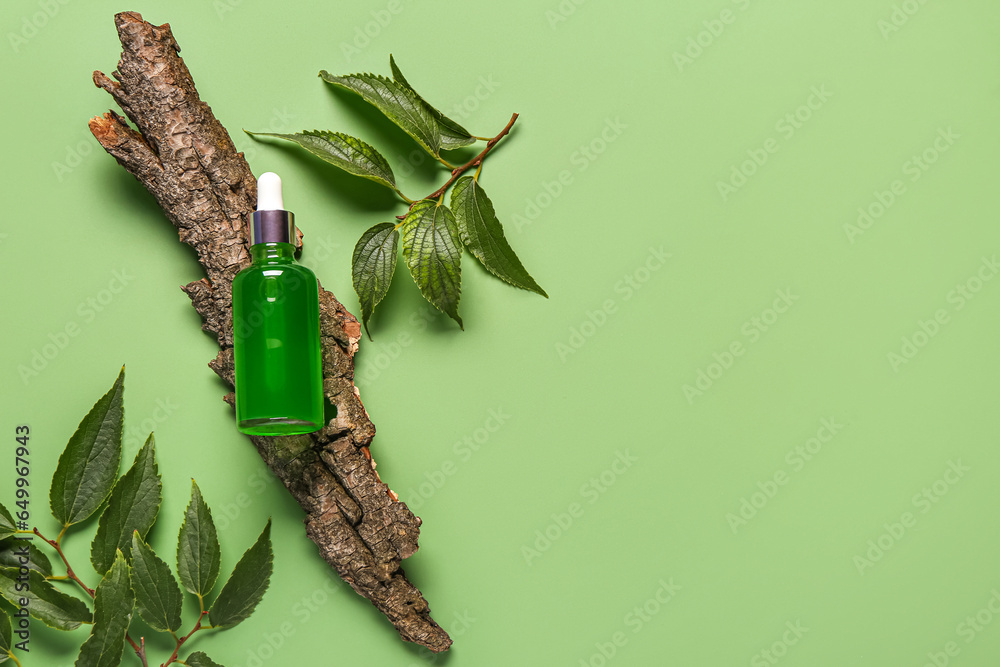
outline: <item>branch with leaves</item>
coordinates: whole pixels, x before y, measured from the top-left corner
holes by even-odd
[[[198,600],[199,616],[189,633],[179,637],[184,596],[171,569],[143,539],[157,520],[162,486],[157,467],[153,434],[149,436],[126,473],[119,476],[124,418],[124,367],[112,387],[83,418],[59,459],[50,486],[50,509],[61,528],[56,538],[48,538],[36,527],[29,531],[0,503],[0,596],[56,630],[74,630],[82,624],[92,625],[91,633],[81,648],[75,665],[110,667],[121,663],[126,641],[145,667],[149,663],[143,631],[131,628],[134,611],[151,630],[170,634],[176,646],[160,667],[182,662],[191,667],[221,667],[199,650],[180,660],[179,651],[198,631],[231,628],[250,616],[268,588],[273,561],[269,519],[257,541],[243,555],[211,606],[205,604],[218,579],[221,553],[211,512],[193,479],[190,501],[178,534],[176,566],[181,585]],[[87,585],[69,562],[62,544],[69,530],[97,513],[101,516],[91,546],[91,565],[101,578],[95,589]],[[0,663],[9,658],[19,665],[7,610],[0,609]],[[34,536],[50,547],[65,565],[66,575],[55,575],[50,559],[35,544]],[[85,593],[85,600],[59,589],[54,582],[71,581]],[[19,437],[20,456],[28,456],[29,434]],[[28,495],[19,494],[18,504],[27,517]]]
[[[432,106],[409,85],[390,54],[393,79],[369,73],[334,76],[323,70],[319,75],[324,81],[359,95],[399,127],[451,173],[445,184],[419,200],[410,198],[399,189],[388,161],[374,147],[355,137],[337,132],[313,130],[290,134],[246,131],[249,135],[274,137],[294,142],[321,159],[353,175],[363,177],[393,190],[409,207],[406,213],[395,217],[398,222],[380,222],[364,232],[355,247],[352,260],[353,284],[361,305],[363,325],[371,337],[368,322],[377,304],[386,296],[395,270],[400,240],[405,263],[424,298],[464,328],[458,309],[461,293],[461,258],[463,245],[495,276],[514,286],[546,296],[545,292],[530,275],[508,242],[492,203],[479,182],[485,158],[511,130],[519,115],[515,113],[505,127],[492,138],[476,136]],[[444,158],[440,152],[466,147],[478,141],[488,142],[479,154],[458,167]],[[451,187],[450,207],[444,204],[444,196]]]

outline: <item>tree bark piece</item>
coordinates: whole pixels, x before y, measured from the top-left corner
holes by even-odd
[[[112,110],[89,121],[90,129],[101,145],[153,195],[179,233],[180,239],[194,248],[207,277],[182,287],[203,319],[203,329],[216,337],[221,349],[209,366],[232,386],[234,378],[231,291],[231,279],[250,262],[244,216],[256,206],[256,181],[242,153],[237,152],[230,136],[199,96],[168,24],[153,26],[135,12],[122,12],[114,18],[124,52],[111,78],[95,70],[93,83],[110,93],[135,128]],[[405,576],[400,561],[416,552],[420,521],[379,478],[369,450],[375,431],[354,385],[354,358],[362,332],[359,323],[332,294],[319,287],[324,393],[337,412],[322,431],[309,435],[282,437],[250,437],[262,458],[304,509],[306,533],[317,545],[321,555],[355,591],[369,599],[392,622],[402,638],[438,652],[447,650],[452,640],[431,618],[427,601]],[[224,399],[233,404],[232,392]]]

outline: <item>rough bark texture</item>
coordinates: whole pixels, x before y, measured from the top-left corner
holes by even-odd
[[[221,349],[209,367],[233,386],[231,280],[250,260],[244,219],[256,202],[256,182],[249,166],[207,104],[201,100],[168,25],[155,26],[144,21],[137,12],[123,12],[114,17],[123,51],[113,79],[95,70],[94,84],[110,93],[137,130],[112,110],[89,121],[90,129],[102,146],[149,190],[179,232],[180,239],[195,249],[207,276],[183,287],[204,321],[203,329],[216,337]],[[375,432],[353,383],[354,357],[361,334],[359,323],[331,293],[320,288],[324,391],[337,413],[322,431],[301,437],[250,437],[265,462],[305,510],[306,533],[317,544],[320,554],[357,592],[370,600],[395,626],[402,638],[438,652],[448,649],[452,640],[431,618],[427,602],[401,571],[401,560],[416,552],[420,521],[379,478],[369,448]]]

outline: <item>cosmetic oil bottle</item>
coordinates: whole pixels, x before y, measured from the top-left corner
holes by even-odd
[[[295,235],[294,215],[283,208],[281,179],[269,171],[259,176],[257,210],[248,215],[252,264],[238,273],[232,283],[236,415],[240,432],[253,435],[288,435],[312,432],[323,428],[324,419],[317,277],[311,270],[296,263],[293,256]]]

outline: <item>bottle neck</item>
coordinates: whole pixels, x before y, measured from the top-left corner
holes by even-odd
[[[293,263],[294,259],[294,246],[289,243],[280,243],[271,242],[267,243],[260,243],[252,245],[250,249],[252,261],[254,265],[286,264]]]

